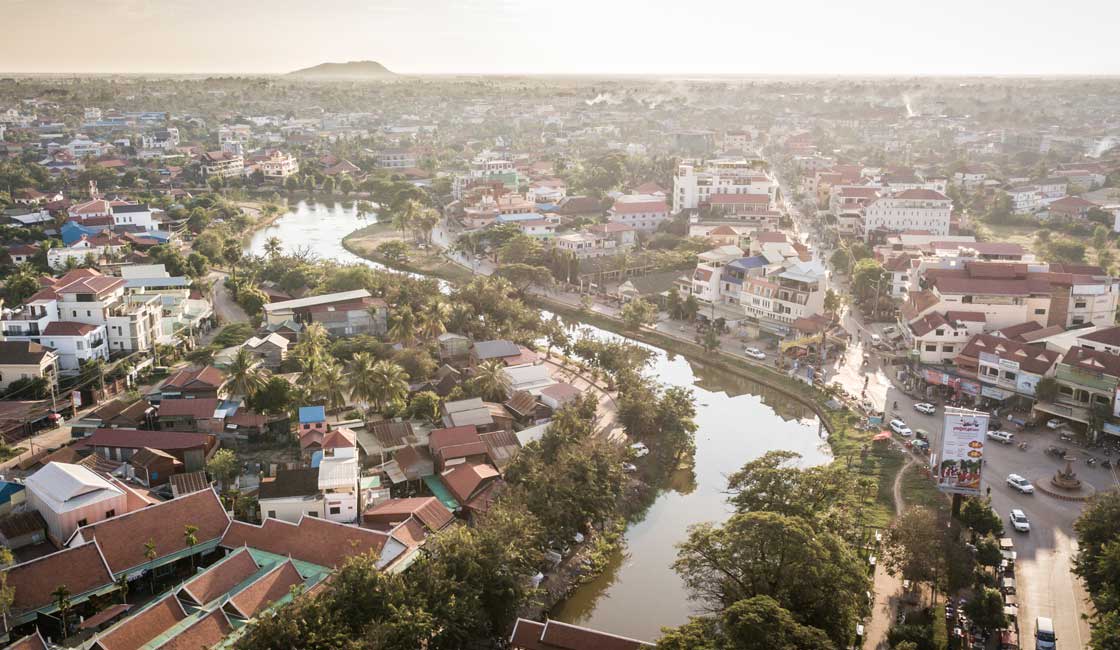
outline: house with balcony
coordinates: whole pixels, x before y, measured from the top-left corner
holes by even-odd
[[[358,481],[360,472],[356,434],[351,430],[340,427],[329,431],[324,435],[320,444],[321,450],[313,456],[312,465],[318,468],[317,486],[322,495],[324,506],[323,517],[329,520],[344,523],[356,521],[360,515],[359,506],[359,485]]]
[[[958,355],[973,337],[983,333],[986,321],[982,312],[950,311],[945,313],[931,312],[908,324],[903,330],[903,335],[920,363],[928,365],[946,365],[954,362]]]
[[[980,396],[990,404],[1001,404],[1019,395],[1027,403],[1034,399],[1037,385],[1042,378],[1055,375],[1055,367],[1062,355],[1041,345],[1016,341],[994,334],[980,334],[971,338],[953,361],[964,376],[975,377],[980,383]]]
[[[1085,425],[1090,429],[1101,429],[1113,435],[1120,435],[1120,429],[1108,421],[1116,415],[1115,406],[1116,391],[1120,381],[1120,356],[1101,350],[1092,350],[1079,346],[1073,346],[1061,359],[1056,367],[1054,375],[1059,387],[1058,393],[1053,402],[1038,401],[1033,408],[1045,417],[1056,416]]]
[[[242,155],[225,151],[210,151],[201,155],[201,173],[208,178],[234,178],[242,176],[244,172],[244,159]]]
[[[266,180],[277,180],[281,181],[294,174],[299,173],[299,166],[298,161],[293,154],[283,152],[279,150],[272,150],[269,154],[267,158],[258,163],[258,167]]]
[[[782,268],[765,276],[764,281],[770,286],[764,286],[758,281],[747,284],[748,296],[740,297],[746,316],[751,320],[772,327],[788,329],[796,320],[824,313],[824,300],[828,285],[827,272],[822,263],[816,260],[806,262],[790,260]],[[763,289],[764,297],[756,292]]]

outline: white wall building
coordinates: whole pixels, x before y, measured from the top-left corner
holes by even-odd
[[[273,150],[269,155],[268,159],[262,161],[257,165],[266,179],[281,180],[299,172],[299,165],[297,160],[294,155],[277,150]]]
[[[644,232],[655,232],[660,224],[669,219],[669,208],[663,198],[651,195],[629,195],[618,198],[608,212],[610,222],[632,227],[636,230]]]
[[[707,203],[712,195],[721,194],[769,194],[772,200],[777,194],[777,185],[760,167],[759,162],[741,158],[711,159],[703,164],[696,160],[685,161],[678,165],[674,178],[672,209],[674,213],[689,209],[696,209]]]
[[[864,236],[865,240],[875,231],[899,232],[908,231],[923,231],[937,235],[949,235],[952,207],[952,201],[944,195],[931,190],[907,190],[895,195],[877,198],[864,208]]]

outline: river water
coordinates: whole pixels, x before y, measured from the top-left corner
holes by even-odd
[[[801,453],[806,464],[821,464],[830,458],[815,415],[796,402],[755,383],[647,345],[654,354],[649,373],[665,384],[691,387],[696,397],[697,421],[696,452],[692,471],[679,471],[640,518],[627,528],[624,547],[614,554],[604,574],[579,588],[573,596],[552,611],[553,618],[651,642],[660,636],[661,627],[683,624],[694,611],[680,580],[670,567],[676,556],[675,545],[687,536],[687,527],[698,522],[721,522],[731,514],[725,499],[726,477],[746,462],[776,448]],[[253,237],[247,250],[261,255],[268,237],[279,237],[286,251],[308,245],[320,258],[374,265],[344,250],[340,239],[370,221],[358,218],[353,206],[302,204]],[[614,337],[619,335],[589,327],[593,336]]]

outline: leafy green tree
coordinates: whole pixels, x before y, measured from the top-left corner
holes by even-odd
[[[15,587],[8,584],[8,571],[2,570],[0,573],[0,615],[5,617],[10,613],[15,597]],[[0,546],[0,569],[5,569],[13,565],[15,562],[14,557],[10,549],[5,546]]]
[[[547,267],[520,263],[510,263],[499,266],[494,275],[507,279],[516,289],[519,293],[523,293],[533,286],[549,287],[553,283],[554,279],[552,272]]]
[[[685,300],[682,309],[682,315],[684,320],[693,321],[699,313],[699,303],[694,294],[689,294]]]
[[[822,629],[835,644],[845,646],[855,625],[867,612],[866,592],[870,583],[858,554],[845,542],[833,533],[814,529],[808,521],[771,512],[736,513],[722,526],[699,524],[690,529],[688,539],[679,545],[679,554],[674,567],[681,576],[691,596],[710,611],[721,611],[740,601],[759,596],[769,596],[782,608],[788,610],[799,624]]]
[[[543,253],[543,247],[537,238],[519,232],[498,248],[498,259],[501,264],[524,264],[536,266],[542,261]]]
[[[60,583],[51,593],[55,606],[58,608],[62,629],[62,635],[64,638],[70,636],[69,617],[69,612],[72,607],[71,592],[67,585]]]
[[[664,467],[675,468],[685,456],[690,456],[695,448],[695,434],[698,428],[694,420],[695,412],[694,397],[690,389],[680,386],[671,386],[664,391],[657,403],[656,414],[658,434],[656,446],[657,453]]]
[[[965,500],[960,512],[960,522],[966,527],[974,531],[976,535],[982,536],[989,535],[1001,536],[1004,530],[1002,520],[998,514],[991,507],[990,499],[977,497],[973,497]]]
[[[931,585],[931,593],[947,575],[946,554],[930,550],[948,546],[945,523],[935,510],[923,507],[914,507],[907,510],[895,519],[885,535],[882,556],[883,564],[891,574],[916,582],[923,582]]]
[[[407,305],[399,305],[390,315],[390,325],[388,334],[393,340],[398,341],[406,345],[410,345],[415,341],[416,337],[417,323],[415,315],[411,307]]]
[[[1110,491],[1097,494],[1083,511],[1075,524],[1079,542],[1079,551],[1074,562],[1074,573],[1081,577],[1099,612],[1120,612],[1120,492]]]
[[[247,403],[250,408],[258,412],[268,414],[281,414],[289,412],[293,404],[292,386],[289,381],[281,377],[269,377],[261,387],[248,396]]]
[[[381,242],[375,249],[379,255],[394,263],[403,263],[408,261],[409,257],[408,253],[409,249],[407,244],[400,240],[394,239]]]
[[[643,299],[639,298],[628,302],[623,306],[621,313],[622,319],[630,330],[639,330],[641,326],[653,324],[656,320],[657,314],[657,309],[655,305]]]
[[[1038,400],[1044,402],[1052,402],[1057,398],[1060,387],[1056,379],[1052,377],[1043,377],[1038,382],[1035,389],[1035,395]]]
[[[207,472],[222,485],[226,486],[240,474],[240,464],[235,453],[231,449],[223,448],[215,452],[211,458],[206,464]]]
[[[442,401],[438,394],[432,391],[421,391],[414,394],[409,401],[409,416],[416,419],[431,423],[435,423],[439,421],[440,417]]]
[[[1007,625],[1007,619],[1004,613],[1003,597],[997,589],[984,588],[965,604],[964,610],[970,620],[988,632],[1003,628]]]
[[[507,395],[505,380],[504,364],[499,360],[487,360],[478,365],[470,381],[471,387],[476,394],[485,400],[499,402],[505,400]]]
[[[372,366],[370,379],[371,385],[370,403],[379,411],[383,411],[395,403],[403,403],[408,394],[409,388],[408,382],[409,376],[400,365],[390,361],[379,361]]]
[[[32,268],[27,265],[21,265],[18,270],[7,279],[4,286],[6,299],[10,305],[20,305],[40,289],[39,281]]]
[[[197,526],[190,524],[185,525],[183,530],[184,542],[187,546],[190,552],[191,564],[191,572],[193,573],[195,569],[195,557],[192,549],[198,544],[199,540],[197,536],[198,528]]]

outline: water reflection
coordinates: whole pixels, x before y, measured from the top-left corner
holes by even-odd
[[[671,567],[676,557],[675,545],[686,538],[688,526],[702,521],[724,521],[731,512],[725,500],[726,477],[746,462],[774,449],[787,449],[801,454],[808,465],[829,461],[828,448],[818,436],[818,423],[812,412],[789,398],[736,375],[639,343],[654,353],[648,373],[662,383],[693,388],[696,397],[698,430],[693,464],[673,472],[637,511],[625,534],[625,544],[609,558],[604,573],[582,587],[552,613],[560,620],[587,625],[615,634],[650,640],[658,638],[661,627],[684,623],[693,611],[681,582]],[[307,246],[322,259],[376,265],[345,251],[340,242],[349,233],[374,221],[360,216],[351,204],[327,205],[301,202],[272,226],[255,234],[247,249],[261,255],[269,237],[278,237],[287,251]],[[596,337],[620,339],[625,337],[581,324],[580,330]]]

